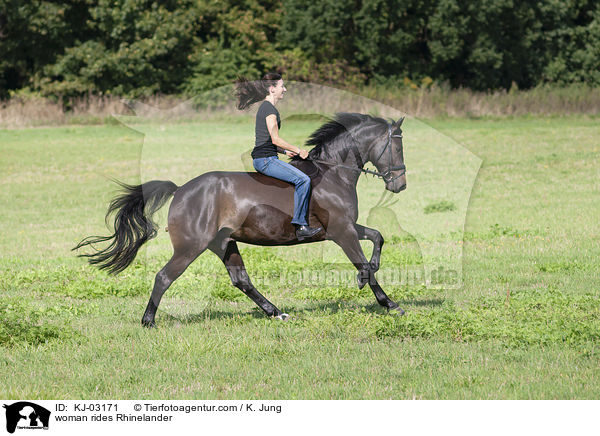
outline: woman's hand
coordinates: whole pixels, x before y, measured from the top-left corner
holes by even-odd
[[[285,150],[285,154],[288,156],[293,157],[297,155],[299,155],[302,159],[306,159],[308,156],[308,151],[303,149],[298,148],[298,152],[295,152],[291,150]]]

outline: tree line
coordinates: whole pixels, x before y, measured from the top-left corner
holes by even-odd
[[[477,90],[507,89],[513,86],[529,88],[544,84],[565,85],[576,83],[600,86],[600,2],[593,0],[352,0],[221,0],[0,0],[0,98],[5,99],[15,94],[31,92],[45,96],[66,98],[89,94],[110,94],[135,97],[162,94],[192,95],[230,83],[240,75],[256,79],[265,71],[281,71],[288,80],[302,80],[349,88],[373,84],[397,86],[407,79],[417,82],[424,80]]]

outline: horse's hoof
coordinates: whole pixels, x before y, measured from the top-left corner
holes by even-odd
[[[155,322],[153,321],[142,320],[142,326],[146,328],[151,329],[155,328],[156,326]]]
[[[274,317],[274,319],[283,320],[281,321],[286,321],[288,320],[290,316],[288,314],[284,313],[283,313],[279,315]]]
[[[402,316],[406,313],[405,312],[401,307],[397,306],[393,308],[389,308],[388,312],[393,315]]]

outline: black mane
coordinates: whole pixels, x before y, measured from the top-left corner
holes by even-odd
[[[349,131],[358,125],[367,124],[381,125],[387,129],[389,123],[384,119],[380,118],[358,113],[337,113],[334,118],[324,124],[309,136],[305,144],[307,146],[314,146],[309,153],[309,158],[317,158],[321,157],[324,151],[327,150],[327,145],[340,135]],[[291,160],[303,160],[298,156],[294,156]]]

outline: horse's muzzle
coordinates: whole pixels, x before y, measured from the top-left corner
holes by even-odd
[[[386,190],[390,191],[394,193],[398,193],[406,189],[406,183],[402,184],[398,183],[393,183],[390,185],[386,185]]]
[[[399,177],[387,183],[386,184],[386,190],[390,191],[394,193],[398,193],[406,189],[407,184],[406,183],[406,177],[404,174]]]

